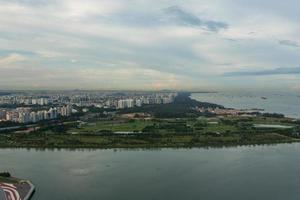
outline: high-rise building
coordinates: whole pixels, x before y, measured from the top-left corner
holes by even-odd
[[[36,99],[32,99],[32,104],[34,105],[38,104],[38,100]]]
[[[44,111],[38,111],[37,114],[37,120],[39,121],[44,120]]]
[[[19,116],[18,122],[21,123],[29,123],[30,121],[30,113],[28,112],[21,112],[20,111]]]
[[[0,120],[6,119],[6,110],[0,110]]]
[[[118,109],[122,109],[125,108],[125,103],[126,105],[125,100],[119,100],[117,106]]]
[[[67,105],[67,116],[71,116],[72,112],[72,106],[71,105]]]
[[[50,119],[54,119],[57,118],[57,109],[55,108],[50,108],[48,112],[49,116]]]
[[[142,105],[142,100],[140,99],[136,99],[135,104],[137,107],[141,107]]]
[[[134,100],[132,99],[126,99],[126,103],[125,107],[130,108],[134,107]]]
[[[68,105],[66,106],[62,106],[64,107],[59,108],[58,113],[62,116],[70,116],[72,113],[72,106]]]
[[[44,116],[44,120],[46,120],[50,119],[50,115],[49,115],[48,111],[43,111]]]
[[[39,99],[38,100],[38,104],[41,105],[47,105],[49,103],[47,98],[41,98]]]
[[[15,111],[10,111],[6,112],[6,120],[9,121],[18,122],[19,120],[19,113]]]
[[[30,115],[30,121],[34,123],[38,121],[39,121],[38,118],[38,116],[36,112],[31,112]]]

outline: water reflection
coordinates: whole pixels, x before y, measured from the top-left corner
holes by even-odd
[[[179,148],[139,149],[108,149],[104,150],[96,149],[0,149],[0,171],[9,171],[16,176],[31,180],[37,187],[37,192],[34,199],[55,200],[103,199],[110,200],[120,199],[129,200],[141,199],[145,200],[186,199],[250,199],[300,199],[299,189],[300,181],[297,175],[300,167],[300,144],[274,144],[272,145],[258,145],[231,147],[212,147],[183,149]]]

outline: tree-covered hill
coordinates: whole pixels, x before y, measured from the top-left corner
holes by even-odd
[[[152,114],[154,117],[161,118],[175,118],[190,117],[194,117],[203,115],[207,116],[212,114],[208,113],[200,113],[195,110],[196,107],[211,108],[217,108],[215,107],[223,108],[223,106],[215,104],[204,102],[200,102],[190,98],[190,93],[181,92],[176,96],[174,101],[172,103],[166,104],[159,104],[143,105],[142,107],[138,107],[130,108],[119,111],[120,114],[133,113],[143,112]]]

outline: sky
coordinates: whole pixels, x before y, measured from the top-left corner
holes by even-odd
[[[171,89],[184,90],[222,90],[237,89],[280,90],[300,92],[300,17],[299,12],[300,0],[275,1],[269,0],[130,0],[0,0],[0,89],[118,89],[151,90]]]

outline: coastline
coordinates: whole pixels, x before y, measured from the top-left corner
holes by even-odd
[[[9,146],[0,146],[0,149],[23,149],[44,150],[54,150],[58,149],[67,150],[73,150],[88,149],[93,150],[114,149],[155,149],[168,148],[172,149],[199,148],[217,148],[230,147],[247,146],[268,145],[285,144],[300,143],[300,139],[293,139],[289,140],[275,141],[247,142],[225,143],[216,143],[218,142],[213,143],[186,144],[177,145],[179,144],[157,145],[120,145],[98,146],[72,146],[72,147],[65,145],[67,146],[37,146],[31,145]]]
[[[199,101],[203,101],[198,98],[204,99],[202,100],[213,103],[220,104],[228,108],[240,109],[241,110],[245,109],[250,110],[255,108],[263,112],[274,113],[279,113],[283,114],[287,117],[298,119],[300,120],[300,115],[299,104],[294,102],[299,102],[299,97],[295,94],[289,93],[285,93],[278,95],[278,93],[272,92],[258,92],[252,91],[248,92],[238,91],[223,91],[225,92],[207,93],[203,93],[191,92],[191,99]],[[265,95],[268,99],[262,99]],[[199,97],[192,96],[199,94]]]

